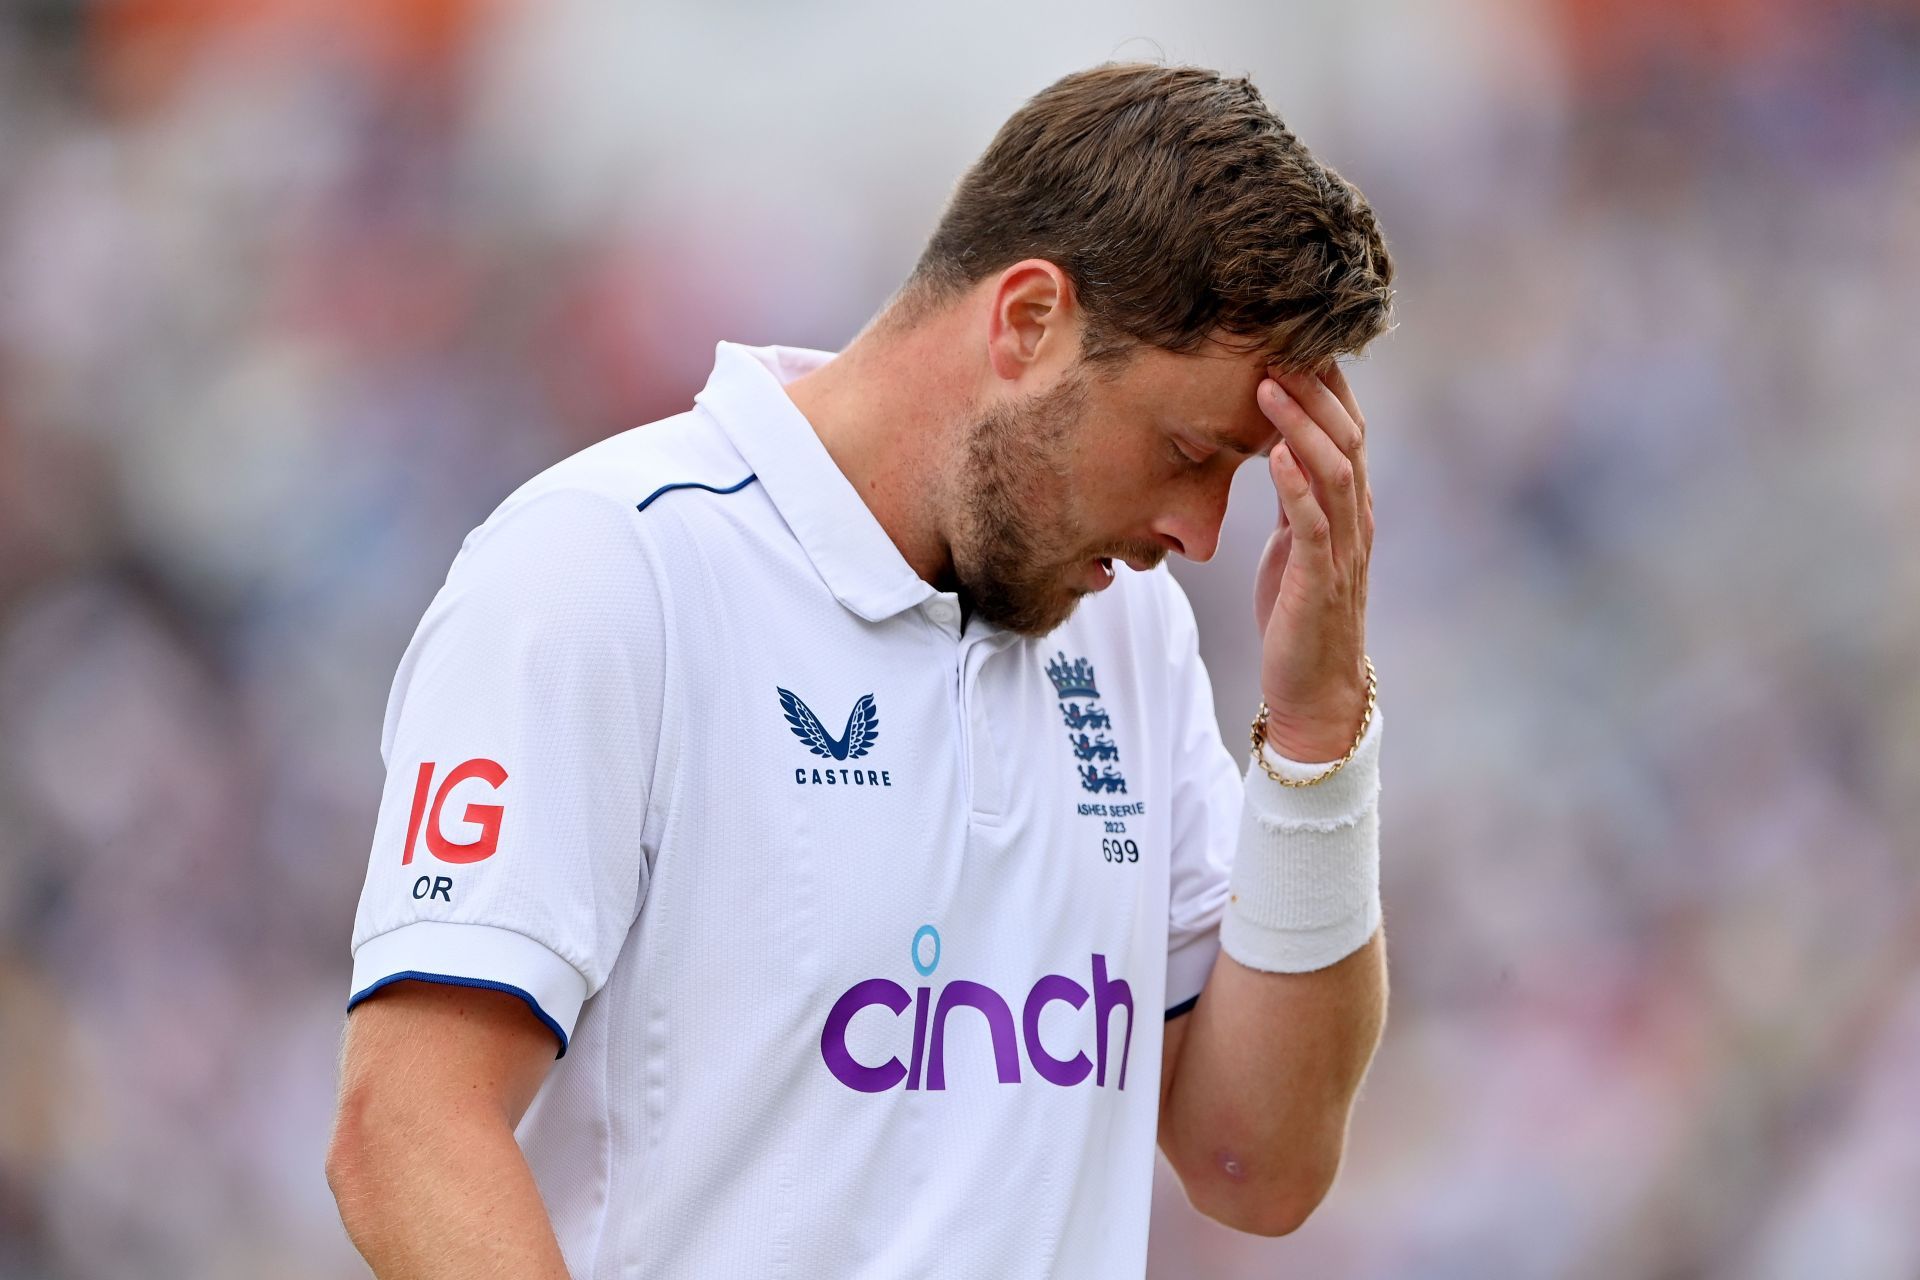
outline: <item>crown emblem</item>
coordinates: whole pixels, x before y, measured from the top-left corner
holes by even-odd
[[[1094,668],[1086,658],[1077,658],[1069,662],[1062,650],[1054,660],[1047,662],[1047,672],[1061,698],[1077,697],[1098,698],[1100,694],[1095,683]]]

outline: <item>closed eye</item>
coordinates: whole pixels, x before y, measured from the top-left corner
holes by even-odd
[[[1175,435],[1169,437],[1172,454],[1177,464],[1189,469],[1201,467],[1213,456],[1211,451],[1202,452],[1185,441],[1183,437]]]

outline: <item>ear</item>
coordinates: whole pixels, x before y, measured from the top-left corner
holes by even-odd
[[[988,292],[987,356],[995,375],[1012,383],[1038,376],[1041,385],[1049,384],[1077,360],[1080,342],[1078,307],[1071,280],[1056,264],[1036,257],[1009,266],[996,277]]]

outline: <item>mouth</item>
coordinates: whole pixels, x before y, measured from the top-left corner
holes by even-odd
[[[1161,564],[1162,555],[1150,554],[1098,555],[1084,562],[1086,575],[1093,581],[1093,590],[1100,590],[1111,584],[1116,576],[1116,565],[1123,563],[1137,573],[1150,573]]]

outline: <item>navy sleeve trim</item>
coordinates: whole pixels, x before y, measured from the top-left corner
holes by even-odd
[[[1196,995],[1166,1011],[1165,1020],[1170,1021],[1191,1011],[1197,1003],[1200,996]]]
[[[642,513],[657,499],[667,493],[682,489],[697,489],[720,495],[725,495],[738,492],[756,479],[756,475],[751,473],[742,480],[726,488],[720,488],[701,482],[676,482],[661,486],[637,504],[637,510]]]
[[[560,1047],[555,1059],[564,1057],[568,1047],[568,1037],[558,1023],[542,1009],[535,997],[522,988],[505,983],[468,977],[409,970],[384,977],[351,997],[347,1006],[349,1013],[358,1004],[387,986],[403,980],[415,980],[441,984],[499,991],[516,996],[525,1001],[533,1013],[557,1038]]]

